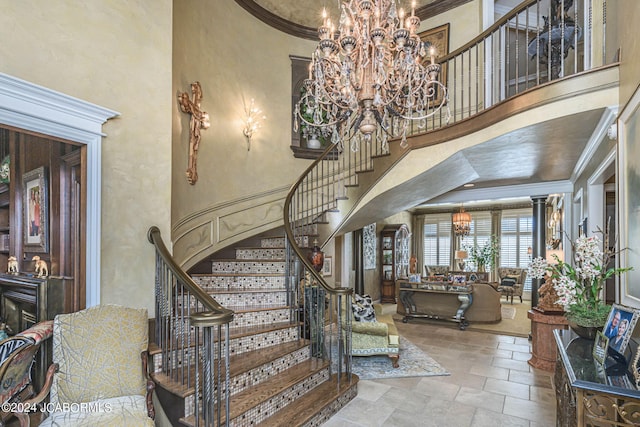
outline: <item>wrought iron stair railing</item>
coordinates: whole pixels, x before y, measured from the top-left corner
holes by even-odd
[[[175,262],[164,244],[159,229],[153,225],[148,232],[148,239],[156,248],[155,297],[156,304],[155,335],[156,343],[161,350],[161,364],[154,371],[167,377],[184,388],[194,388],[195,392],[193,398],[195,425],[228,425],[228,419],[223,419],[222,414],[229,414],[229,340],[229,325],[234,316],[234,312],[223,307],[190,278]]]

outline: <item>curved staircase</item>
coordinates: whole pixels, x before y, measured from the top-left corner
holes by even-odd
[[[258,248],[237,248],[235,258],[212,261],[211,273],[188,276],[175,262],[164,246],[158,230],[152,228],[148,235],[157,253],[155,345],[152,349],[154,373],[160,402],[174,425],[320,425],[356,394],[358,378],[351,373],[351,316],[343,312],[343,307],[351,307],[352,289],[330,287],[307,259],[310,234],[318,239],[322,246],[337,234],[355,226],[354,213],[364,211],[367,194],[410,153],[432,153],[421,149],[469,134],[477,127],[487,126],[482,114],[490,112],[495,120],[509,118],[515,107],[523,108],[525,95],[532,100],[531,109],[555,92],[554,80],[568,82],[574,76],[589,74],[599,64],[581,65],[577,34],[573,39],[573,56],[552,67],[540,61],[544,14],[551,17],[551,8],[541,0],[526,0],[473,40],[438,61],[447,69],[448,105],[453,112],[451,122],[435,116],[413,128],[407,149],[401,149],[396,142],[377,137],[354,152],[348,149],[350,140],[328,147],[293,185],[283,204],[285,237],[263,239]],[[582,22],[586,14],[576,3],[575,22]],[[370,224],[381,212],[374,212],[365,218]],[[558,25],[566,25],[563,16]]]

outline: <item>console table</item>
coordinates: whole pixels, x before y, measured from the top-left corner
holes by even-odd
[[[637,425],[637,421],[640,414],[640,393],[631,374],[627,373],[608,375],[603,367],[593,359],[592,352],[594,341],[578,337],[572,330],[553,330],[558,352],[554,378],[556,392],[557,410],[557,426],[583,426],[587,425],[608,426]]]
[[[398,281],[399,297],[401,304],[398,305],[398,313],[404,314],[403,323],[407,323],[410,318],[425,318],[451,321],[459,323],[460,330],[465,330],[469,323],[464,317],[465,313],[472,303],[473,286],[469,285],[456,285],[445,282],[423,282],[417,283],[405,281]],[[402,306],[404,312],[400,312]]]

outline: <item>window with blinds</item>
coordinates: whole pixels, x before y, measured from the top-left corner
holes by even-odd
[[[514,267],[527,268],[530,261],[528,252],[528,248],[532,246],[532,209],[514,209],[502,211],[500,245],[500,267]]]
[[[502,210],[500,244],[500,267],[514,267],[527,268],[530,261],[530,256],[528,253],[528,248],[532,247],[532,209],[512,209],[512,210]],[[528,276],[524,285],[525,290],[531,290],[531,280]]]
[[[472,219],[469,236],[464,236],[461,240],[461,247],[466,248],[470,248],[475,246],[482,247],[490,241],[492,233],[491,220],[491,213],[487,211],[475,211],[471,213]],[[472,270],[476,270],[476,267],[470,259],[467,262]]]
[[[437,214],[425,215],[424,224],[424,246],[423,261],[424,265],[437,265],[446,266],[450,265],[451,249],[451,231],[452,227],[451,218],[451,214]]]

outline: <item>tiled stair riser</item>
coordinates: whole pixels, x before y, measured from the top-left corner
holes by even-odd
[[[308,422],[302,425],[304,427],[318,427],[325,423],[335,414],[350,401],[356,397],[357,393],[357,388],[355,383],[349,390],[341,395],[329,405],[328,405],[319,412]]]
[[[290,311],[287,307],[286,309],[250,312],[236,313],[230,327],[239,327],[258,326],[260,325],[265,326],[276,323],[288,322],[290,319]]]
[[[287,294],[285,290],[275,292],[249,292],[243,293],[239,292],[235,293],[217,293],[212,295],[217,302],[224,306],[236,309],[241,307],[248,309],[252,307],[265,305],[272,306],[287,306]]]
[[[262,274],[266,273],[273,274],[285,274],[285,261],[226,261],[216,261],[212,262],[212,273],[245,274]]]
[[[230,353],[233,355],[268,347],[279,344],[293,341],[298,339],[297,326],[293,326],[289,328],[277,330],[266,333],[238,338],[231,340],[230,349]]]
[[[285,259],[285,250],[281,248],[245,248],[241,249],[236,249],[236,259],[243,260],[257,260],[276,259],[281,260]]]
[[[232,290],[281,289],[285,289],[285,277],[281,275],[279,276],[194,276],[193,280],[202,287],[205,291],[210,292],[224,290]]]
[[[329,368],[322,370],[314,375],[307,378],[301,382],[291,387],[285,391],[259,405],[252,408],[237,418],[230,420],[230,425],[236,427],[253,426],[259,423],[294,401],[323,382],[329,380]]]
[[[310,348],[307,346],[296,351],[249,371],[231,378],[231,395],[236,394],[265,381],[265,380],[275,376],[283,371],[307,360],[310,356]]]
[[[283,236],[279,238],[269,238],[261,239],[261,248],[285,248],[285,240]],[[298,246],[303,247],[309,247],[309,236],[300,236],[296,239]],[[311,227],[313,232],[308,234],[317,234],[317,227]]]
[[[290,328],[281,329],[264,333],[236,338],[230,340],[230,355],[239,354],[297,340],[297,328],[293,326]],[[184,366],[184,359],[188,358],[190,365],[195,363],[194,338],[196,333],[192,333],[190,337],[191,341],[188,340],[188,336],[184,335],[184,342],[181,336],[178,336],[177,341],[174,345],[183,346],[192,345],[186,350],[178,349],[166,352],[167,362],[167,367],[173,369],[178,369]],[[162,354],[158,354],[153,356],[154,372],[160,372],[162,367]],[[222,352],[226,352],[223,347]],[[200,350],[203,350],[201,345]]]

